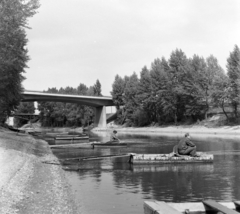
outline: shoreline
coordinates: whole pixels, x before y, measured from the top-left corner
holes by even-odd
[[[31,136],[27,134],[16,134],[15,132],[9,131],[3,128],[0,128],[0,194],[0,213],[18,213],[22,214],[33,213],[37,214],[44,213],[48,214],[67,213],[72,214],[79,213],[79,204],[76,203],[74,195],[68,182],[65,173],[56,156],[55,157],[46,141],[35,139]]]
[[[240,137],[240,126],[226,126],[210,128],[203,126],[198,126],[194,125],[196,126],[177,126],[157,127],[140,127],[134,128],[136,127],[118,127],[116,126],[104,128],[95,128],[91,131],[96,132],[103,132],[108,131],[106,132],[111,132],[115,130],[119,133],[123,133],[123,132],[127,133],[138,134],[147,134],[168,135],[184,135],[185,133],[189,133],[192,135],[198,135],[227,136],[236,136]]]

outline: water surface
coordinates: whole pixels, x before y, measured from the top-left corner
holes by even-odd
[[[239,167],[240,161],[240,139],[236,137],[223,138],[215,137],[202,137],[195,135],[192,139],[197,146],[198,150],[214,154],[214,162],[211,164],[207,163],[181,164],[147,165],[130,165],[127,158],[121,158],[85,161],[71,161],[70,165],[64,166],[69,180],[83,212],[94,214],[121,214],[119,213],[144,214],[143,205],[145,200],[157,200],[171,202],[198,202],[204,199],[213,199],[219,201],[231,201],[240,199],[240,190],[239,185],[240,171]],[[174,137],[155,135],[118,134],[124,143],[128,143],[128,147],[120,148],[106,148],[63,150],[64,149],[55,150],[55,154],[60,158],[97,156],[113,154],[136,153],[152,154],[161,153],[171,153],[174,145],[178,142],[180,138],[176,136]],[[107,141],[110,134],[104,132],[90,133],[90,141]]]

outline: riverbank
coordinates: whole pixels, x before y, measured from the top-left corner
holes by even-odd
[[[187,126],[181,125],[183,126],[172,126],[160,127],[156,126],[152,127],[137,127],[139,128],[130,127],[110,126],[106,128],[95,128],[91,131],[101,132],[102,131],[107,131],[111,132],[116,129],[119,133],[123,132],[128,133],[126,132],[140,134],[145,134],[149,133],[161,135],[177,135],[182,136],[186,133],[188,132],[192,135],[212,135],[227,136],[231,135],[231,136],[235,135],[240,137],[240,126],[223,126],[211,128],[204,126],[195,125]]]
[[[37,140],[26,134],[17,134],[0,127],[0,209],[0,213],[3,214],[7,213],[30,214],[38,214],[42,213],[47,214],[59,213],[70,214],[80,213],[79,208],[74,200],[74,196],[65,177],[65,173],[61,167],[57,158],[52,154],[51,150],[46,142],[42,140]]]

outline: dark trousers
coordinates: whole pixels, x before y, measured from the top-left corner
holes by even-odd
[[[192,147],[189,147],[185,150],[181,150],[177,151],[180,153],[178,154],[185,155],[189,155],[194,156],[196,153],[196,146]]]

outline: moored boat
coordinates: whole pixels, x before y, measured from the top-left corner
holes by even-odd
[[[54,145],[50,145],[50,148],[53,149],[64,149],[79,148],[92,148],[92,147],[91,143],[77,143],[75,144],[64,144]]]
[[[127,145],[127,143],[123,143],[109,142],[104,143],[100,142],[93,142],[92,144],[92,148],[99,147],[109,147],[107,148],[116,147],[126,147]]]
[[[132,154],[129,159],[129,163],[136,164],[153,164],[180,163],[212,163],[214,159],[214,158],[213,154],[209,154],[202,152],[197,152],[197,157],[193,157],[186,155],[176,156],[172,153],[168,154]]]
[[[89,136],[79,136],[70,135],[66,136],[57,136],[53,139],[58,140],[88,140],[89,138]]]

